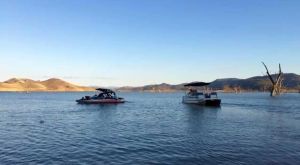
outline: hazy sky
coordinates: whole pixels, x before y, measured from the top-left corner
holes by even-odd
[[[264,60],[273,72],[278,70],[278,61],[282,63],[283,72],[292,72],[300,74],[300,0],[175,0],[84,0],[80,1],[76,0],[0,0],[0,82],[12,77],[24,77],[43,80],[53,76],[84,85],[120,86],[127,85],[140,85],[158,83],[179,83],[193,81],[210,81],[217,78],[234,77],[244,78],[263,74],[264,69],[260,62]]]

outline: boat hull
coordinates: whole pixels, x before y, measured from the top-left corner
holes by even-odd
[[[81,100],[76,100],[77,103],[82,104],[116,104],[123,103],[126,101],[122,99],[92,99],[88,100],[84,99],[79,99]]]
[[[206,106],[220,106],[221,102],[221,99],[213,98],[206,99],[202,98],[194,97],[188,97],[184,96],[183,99],[183,101],[182,102],[186,104],[194,104]]]
[[[220,106],[221,102],[221,100],[219,99],[209,99],[211,100],[206,100],[205,103],[206,106]]]

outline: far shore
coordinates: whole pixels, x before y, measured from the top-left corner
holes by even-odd
[[[80,93],[91,92],[95,92],[96,90],[78,91],[61,91],[49,90],[47,91],[0,91],[0,93]],[[167,91],[149,91],[151,90],[143,91],[131,91],[115,90],[116,92],[123,93],[173,93],[186,92],[185,90]],[[227,91],[217,90],[218,93],[238,94],[247,93],[270,93],[267,91],[251,91],[233,92]],[[283,94],[296,93],[300,93],[299,91],[291,90],[292,91],[287,91],[281,93]]]

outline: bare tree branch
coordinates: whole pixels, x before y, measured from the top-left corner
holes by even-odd
[[[279,64],[279,72],[276,79],[276,82],[279,80],[282,74],[280,62]]]
[[[270,74],[268,69],[264,62],[261,63],[264,65],[264,66],[266,70],[266,72],[268,76],[272,83],[272,84],[276,84],[275,83],[271,75]]]

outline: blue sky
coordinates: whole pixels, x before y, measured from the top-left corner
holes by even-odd
[[[264,61],[274,73],[277,69],[280,61],[284,72],[292,72],[300,74],[300,0],[294,0],[170,0],[52,0],[0,0],[0,82],[12,77],[23,77],[42,80],[52,77],[60,78],[83,85],[119,86],[128,85],[132,86],[165,82],[173,84],[194,81],[209,81],[219,78],[233,77],[244,78],[264,74],[264,69],[260,62]]]

